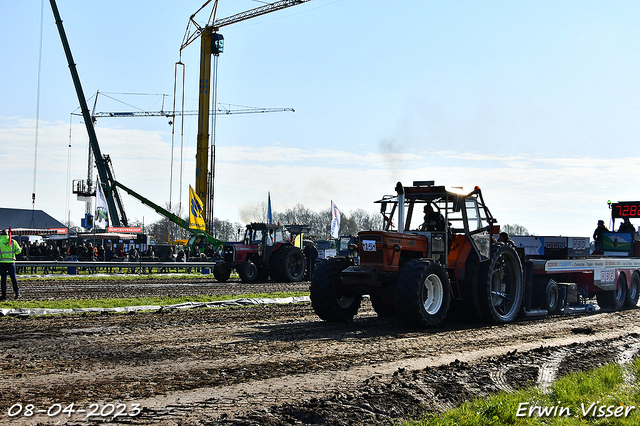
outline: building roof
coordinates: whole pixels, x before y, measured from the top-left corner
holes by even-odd
[[[10,208],[0,208],[0,229],[15,228],[45,229],[62,228],[68,228],[64,224],[53,218],[53,217],[41,210],[18,209]]]

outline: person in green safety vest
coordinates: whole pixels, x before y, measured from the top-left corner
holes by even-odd
[[[15,263],[16,255],[21,253],[21,249],[18,243],[11,238],[10,227],[8,232],[5,230],[0,231],[0,264],[1,286],[1,291],[0,302],[6,301],[7,282],[7,275],[9,275],[12,281],[13,289],[15,295],[15,299],[19,299],[19,291],[16,274]]]

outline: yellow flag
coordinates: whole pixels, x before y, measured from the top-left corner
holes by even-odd
[[[203,205],[200,199],[191,186],[190,187],[190,209],[189,228],[194,229],[198,229],[204,231],[206,228],[204,219],[202,215],[203,211]]]
[[[301,233],[295,237],[294,244],[295,247],[303,248],[303,234]]]

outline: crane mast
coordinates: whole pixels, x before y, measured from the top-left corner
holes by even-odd
[[[214,130],[214,141],[212,145],[211,158],[209,158],[209,123],[210,99],[212,94],[216,105],[217,67],[217,60],[224,47],[224,37],[217,31],[222,27],[307,2],[312,0],[281,0],[223,18],[216,20],[215,16],[217,9],[218,0],[215,0],[207,25],[202,27],[195,20],[195,16],[213,0],[209,0],[197,11],[191,15],[183,41],[180,52],[191,43],[199,37],[201,38],[200,57],[199,102],[198,127],[196,158],[196,174],[195,189],[197,194],[204,202],[203,216],[210,232],[213,221],[213,189],[215,157],[215,126]],[[214,56],[213,79],[211,60]],[[216,114],[214,109],[213,120],[214,127]]]
[[[110,160],[108,156],[103,156],[99,146],[93,122],[84,94],[77,69],[73,58],[63,25],[55,0],[49,0],[66,57],[78,99],[89,139],[90,146],[93,153],[100,181],[103,186],[110,187],[113,180],[113,173],[110,167]],[[104,190],[111,222],[114,226],[127,226],[128,224],[126,215],[118,192],[114,188],[114,192]]]

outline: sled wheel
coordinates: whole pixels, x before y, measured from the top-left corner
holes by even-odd
[[[634,272],[632,276],[630,284],[627,289],[627,292],[624,304],[625,307],[631,308],[636,307],[639,298],[640,292],[640,275],[638,272]]]
[[[613,290],[596,292],[596,297],[599,307],[604,310],[617,311],[622,309],[625,303],[627,292],[627,287],[625,275],[620,272],[618,279],[616,288]]]

